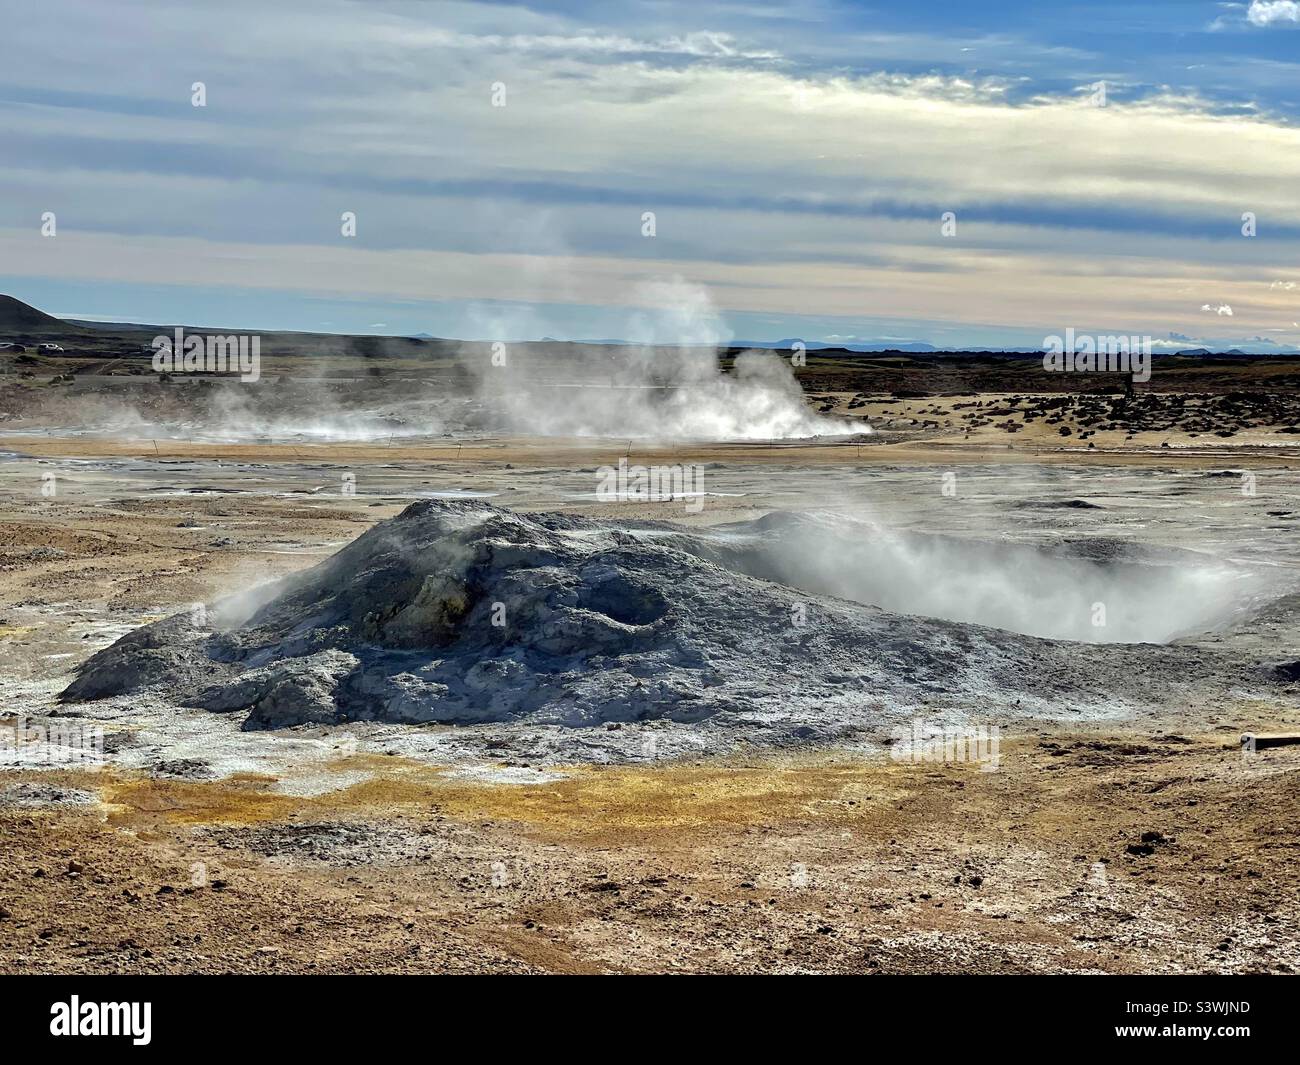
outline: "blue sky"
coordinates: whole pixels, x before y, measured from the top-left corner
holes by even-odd
[[[638,3],[283,2],[0,1],[8,57],[0,76],[0,289],[63,316],[349,332],[420,333],[481,339],[586,338],[845,341],[924,340],[943,345],[1032,345],[1063,331],[1148,334],[1175,347],[1192,342],[1296,350],[1300,336],[1300,2],[1011,3]],[[341,234],[343,212],[356,214],[356,236]],[[193,83],[204,83],[207,106],[192,107]],[[40,233],[45,212],[56,215],[56,236]]]

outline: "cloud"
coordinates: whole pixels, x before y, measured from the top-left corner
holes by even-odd
[[[1233,316],[1233,311],[1230,305],[1224,304],[1210,305],[1212,304],[1204,304],[1201,309],[1202,311],[1213,312],[1220,316]]]
[[[1283,116],[1212,95],[1240,64],[1220,65],[1204,93],[1139,91],[1094,55],[1008,38],[883,33],[830,5],[801,8],[802,23],[775,6],[657,3],[584,9],[581,24],[558,10],[441,0],[438,5],[246,0],[184,5],[140,35],[151,4],[126,0],[112,13],[99,3],[47,0],[14,25],[0,90],[10,164],[0,174],[5,226],[59,211],[60,237],[5,258],[30,276],[114,279],[112,244],[133,282],[349,296],[368,292],[427,302],[473,300],[616,306],[648,275],[679,273],[708,285],[724,311],[861,315],[865,296],[892,316],[995,324],[1094,315],[1101,330],[1194,329],[1205,290],[1232,304],[1252,329],[1284,326],[1295,316],[1294,300],[1269,282],[1300,272],[1300,127]],[[1088,106],[1076,86],[1097,77],[1126,87],[1104,107]],[[1236,240],[1244,207],[1258,213],[1266,240]],[[357,240],[339,239],[340,211],[358,212]],[[812,329],[875,337],[870,327],[847,321]],[[956,211],[959,236],[940,238],[939,214]],[[65,41],[65,60],[51,64],[40,48],[51,39]],[[207,82],[209,107],[190,107],[189,85]],[[1282,64],[1257,73],[1280,85],[1297,68]],[[657,237],[641,238],[639,217],[657,211]],[[358,322],[381,318],[401,328],[394,309],[374,307]],[[508,106],[492,107],[490,85],[507,83]],[[974,45],[980,66],[952,57]],[[1049,82],[1035,63],[1059,61]],[[231,13],[256,21],[251,35]]]
[[[1288,23],[1300,24],[1300,3],[1295,0],[1252,0],[1245,16],[1252,25],[1263,27]]]
[[[635,308],[656,276],[680,275],[706,290],[723,314],[814,317],[821,323],[810,329],[779,328],[778,336],[819,335],[824,331],[860,336],[934,334],[934,323],[1002,328],[1033,322],[1039,337],[1071,323],[1095,333],[1199,332],[1204,312],[1187,298],[1188,289],[1207,288],[1251,309],[1245,318],[1254,330],[1283,326],[1295,317],[1293,296],[1269,293],[1264,279],[1228,260],[1206,267],[1181,264],[1172,276],[1164,259],[1083,246],[1074,257],[1027,231],[1022,248],[894,246],[895,262],[804,262],[796,268],[776,257],[754,264],[659,257],[634,261],[614,256],[488,254],[414,249],[375,250],[339,238],[332,246],[247,244],[179,238],[137,237],[125,242],[117,234],[61,230],[57,240],[42,238],[37,229],[0,230],[0,261],[23,263],[27,276],[92,281],[102,285],[183,286],[207,293],[231,292],[233,305],[257,306],[256,293],[306,294],[327,302],[384,303],[358,322],[396,321],[393,302],[422,306],[426,331],[483,339],[483,322],[499,320],[503,304],[527,310],[526,319],[509,340],[568,334],[574,307]],[[927,257],[950,260],[954,270],[938,275],[925,267]],[[148,316],[137,307],[131,317]]]
[[[411,37],[409,32],[394,38],[393,43],[406,44],[421,42],[431,45],[462,49],[476,49],[494,52],[543,53],[554,55],[601,55],[622,57],[659,54],[699,58],[754,60],[778,60],[781,53],[772,50],[748,48],[740,43],[730,34],[718,31],[700,31],[657,39],[639,39],[617,34],[466,34],[432,28]]]
[[[1300,23],[1300,0],[1252,0],[1248,7],[1242,3],[1220,3],[1228,12],[1215,18],[1207,27],[1207,31],[1214,32],[1242,28],[1248,24],[1260,28]]]

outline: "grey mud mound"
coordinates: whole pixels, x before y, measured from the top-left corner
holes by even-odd
[[[810,543],[814,520],[787,514],[698,533],[658,522],[626,526],[562,515],[521,515],[476,501],[430,500],[414,504],[309,570],[257,590],[257,604],[217,603],[201,625],[181,614],[136,630],[87,660],[61,699],[77,701],[151,690],[179,704],[244,715],[245,729],[360,721],[464,724],[517,722],[578,727],[659,719],[784,732],[808,740],[879,728],[922,711],[993,716],[1123,713],[1175,699],[1198,702],[1232,682],[1212,649],[1189,646],[1082,645],[963,623],[884,612],[878,607],[792,586],[775,561],[790,544]]]

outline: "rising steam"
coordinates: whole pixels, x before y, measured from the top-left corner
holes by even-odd
[[[862,421],[818,415],[808,405],[789,358],[767,351],[743,351],[725,373],[719,354],[728,337],[704,290],[677,280],[640,289],[636,302],[647,308],[631,314],[624,328],[628,344],[506,344],[487,337],[512,335],[513,322],[478,320],[487,339],[462,345],[452,358],[446,346],[413,349],[389,366],[367,360],[359,368],[342,360],[313,359],[310,352],[277,357],[275,370],[264,368],[256,381],[185,374],[139,376],[125,389],[118,380],[88,378],[89,387],[42,391],[29,406],[21,430],[107,433],[124,436],[241,442],[286,440],[346,442],[441,436],[509,435],[634,438],[696,442],[792,439],[871,432]],[[534,332],[543,324],[530,319]]]
[[[814,593],[850,599],[901,614],[920,615],[994,627],[1033,636],[1092,643],[1163,643],[1218,628],[1235,618],[1268,592],[1268,583],[1257,574],[1190,551],[1157,558],[1131,544],[1095,542],[1083,546],[1104,549],[1091,555],[1066,545],[1049,548],[903,532],[871,522],[834,515],[773,515],[763,520],[762,535],[718,533],[726,562],[747,572]]]
[[[624,437],[701,441],[792,439],[864,432],[862,423],[817,415],[808,406],[789,360],[769,351],[747,351],[736,357],[731,374],[723,373],[718,354],[728,336],[704,290],[678,279],[640,288],[639,301],[655,310],[639,310],[627,325],[628,345],[576,348],[550,366],[533,357],[525,365],[473,355],[465,355],[486,410],[498,416],[501,431],[543,436]]]

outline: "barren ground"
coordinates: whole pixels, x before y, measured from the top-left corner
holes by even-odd
[[[1004,730],[999,768],[905,763],[877,753],[812,750],[625,767],[573,766],[538,781],[506,751],[481,775],[361,748],[301,772],[247,772],[216,779],[157,769],[10,769],[0,776],[0,970],[8,972],[436,971],[473,972],[751,971],[756,972],[1289,972],[1298,965],[1300,746],[1242,756],[1239,732],[1300,727],[1298,703],[1292,698],[1235,707],[1214,722],[1135,721],[1025,727]],[[200,444],[11,436],[3,445],[15,458],[0,466],[0,664],[9,715],[23,714],[31,691],[55,691],[74,664],[130,627],[255,577],[261,579],[314,563],[411,499],[411,490],[496,490],[501,504],[601,510],[564,484],[561,473],[617,459],[615,450],[525,441],[420,447]],[[879,465],[943,469],[958,463],[1055,465],[1078,477],[1099,466],[1183,470],[1274,469],[1295,463],[1294,436],[1210,442],[1170,433],[1109,448],[979,428],[868,444],[632,449],[633,461],[706,461],[762,479],[771,471]],[[790,503],[753,489],[746,497],[723,499],[700,520],[717,520]],[[339,468],[357,471],[357,495],[339,493]],[[239,464],[240,495],[226,481],[217,463]],[[58,494],[41,496],[41,473],[57,471]]]

